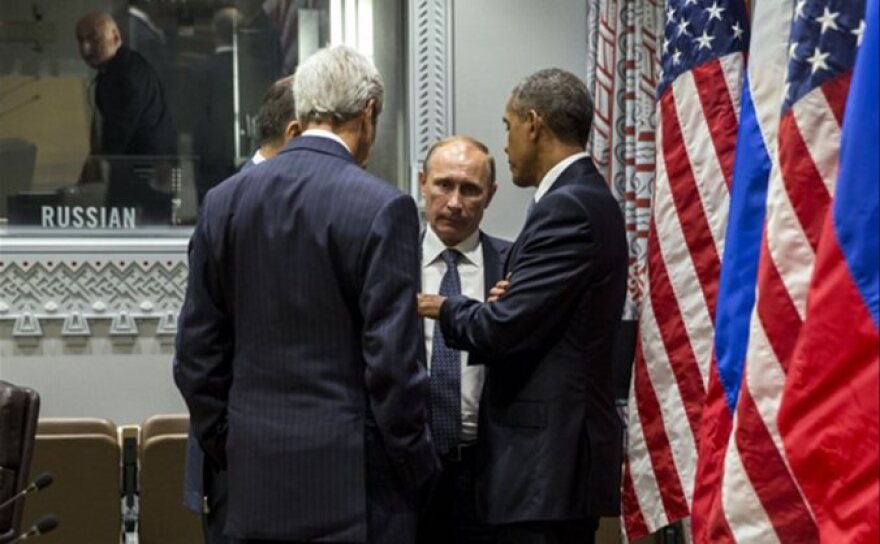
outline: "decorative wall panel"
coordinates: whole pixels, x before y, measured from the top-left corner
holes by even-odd
[[[428,149],[432,143],[453,133],[452,118],[453,107],[452,64],[452,41],[451,37],[452,7],[451,0],[410,0],[410,49],[410,145],[412,193],[418,199],[418,171]]]
[[[0,322],[12,322],[12,336],[19,337],[43,337],[44,325],[50,321],[61,321],[61,335],[65,337],[89,337],[95,320],[110,320],[110,336],[137,336],[139,331],[138,321],[156,320],[156,336],[175,335],[177,317],[185,293],[187,273],[186,239],[172,239],[162,242],[151,240],[86,240],[2,239],[0,243]]]

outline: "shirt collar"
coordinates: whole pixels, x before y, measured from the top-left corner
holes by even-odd
[[[311,136],[327,138],[335,141],[342,145],[348,152],[350,154],[352,154],[350,149],[341,137],[334,133],[330,131],[323,129],[308,129],[303,132],[301,136]]]
[[[254,165],[256,165],[268,159],[263,155],[259,149],[258,149],[254,154],[251,160]]]
[[[464,257],[463,261],[481,267],[483,263],[483,254],[480,248],[480,231],[477,229],[463,241],[452,247],[459,251]],[[448,247],[440,239],[430,226],[429,224],[426,230],[422,249],[423,253],[422,266],[423,268],[433,264]]]
[[[572,155],[560,161],[547,172],[542,179],[533,197],[534,202],[538,202],[552,187],[561,174],[572,164],[578,160],[590,156],[586,150]]]

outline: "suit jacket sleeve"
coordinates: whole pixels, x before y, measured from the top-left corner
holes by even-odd
[[[233,333],[232,320],[221,279],[221,260],[220,255],[222,240],[214,237],[220,233],[212,233],[208,201],[205,206],[190,242],[188,285],[178,324],[174,379],[189,408],[193,432],[203,449],[220,468],[225,467],[225,446],[227,427],[226,408],[232,377]]]
[[[374,219],[361,259],[361,266],[363,282],[359,304],[364,323],[362,345],[365,368],[365,380],[370,408],[389,456],[404,484],[411,489],[417,488],[431,475],[437,462],[433,452],[427,425],[427,400],[429,396],[421,321],[417,316],[416,297],[419,285],[418,215],[411,197],[401,195],[385,205]]]
[[[444,336],[451,347],[476,353],[488,364],[501,361],[507,357],[519,357],[540,350],[551,336],[561,332],[580,295],[587,286],[594,268],[597,246],[585,208],[570,194],[556,192],[547,194],[535,209],[520,238],[521,243],[512,257],[510,287],[503,297],[494,303],[484,303],[461,296],[449,297],[442,305],[439,318]]]

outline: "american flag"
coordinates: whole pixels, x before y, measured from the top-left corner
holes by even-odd
[[[748,18],[744,1],[675,0],[667,2],[661,64],[662,78],[658,89],[657,172],[648,246],[648,285],[639,318],[639,333],[629,401],[628,450],[624,472],[623,515],[628,537],[636,538],[689,515],[692,503],[701,417],[713,350],[714,320],[733,169],[745,51],[749,39]]]

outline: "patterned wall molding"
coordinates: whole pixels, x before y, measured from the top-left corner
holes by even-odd
[[[187,275],[186,238],[178,240],[133,240],[117,239],[104,244],[93,239],[63,240],[47,243],[46,239],[0,241],[0,323],[12,323],[12,335],[16,338],[42,338],[49,322],[61,322],[61,337],[72,338],[90,337],[95,320],[109,320],[110,336],[133,337],[142,334],[138,324],[144,320],[154,320],[156,336],[173,336],[176,332],[176,322],[185,291]]]
[[[418,172],[423,158],[431,144],[453,132],[453,110],[452,0],[409,0],[409,43],[410,75],[409,82],[410,110],[409,121],[411,172],[411,192],[419,201]]]

